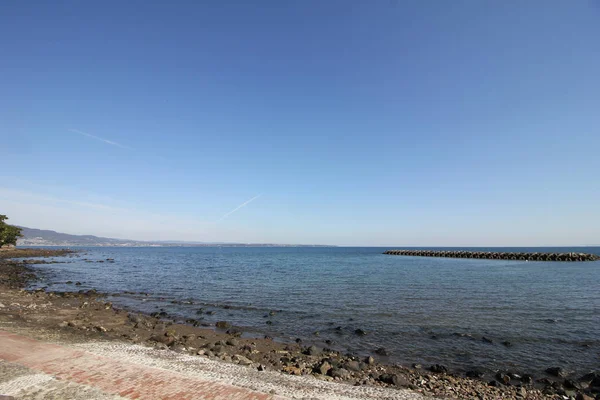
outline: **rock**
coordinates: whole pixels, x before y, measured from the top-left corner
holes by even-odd
[[[282,369],[282,370],[292,375],[298,375],[298,376],[302,375],[302,371],[300,368],[292,366],[287,366]]]
[[[226,341],[227,346],[228,345],[233,346],[237,346],[239,345],[239,341],[235,338],[231,338]]]
[[[362,369],[359,362],[357,361],[352,360],[345,363],[344,368],[350,371],[358,372],[359,371]]]
[[[365,363],[369,365],[373,365],[375,363],[375,359],[371,356],[369,356],[365,359]]]
[[[266,370],[266,367],[264,365],[260,364],[259,366],[258,364],[257,370],[260,371],[261,371],[261,372]]]
[[[219,321],[214,325],[218,328],[223,329],[227,329],[231,327],[231,324],[225,321]]]
[[[421,369],[422,367],[422,365],[417,363],[413,363],[412,366],[413,369]]]
[[[174,337],[163,335],[156,334],[151,336],[149,340],[154,342],[161,343],[168,346],[172,345],[175,341]]]
[[[354,332],[356,335],[363,336],[367,335],[367,332],[362,329],[358,328],[360,329],[356,329]]]
[[[304,350],[304,354],[312,356],[318,356],[321,352],[321,351],[317,346],[313,345]]]
[[[300,338],[296,338],[295,341],[297,343],[301,343],[302,341],[302,339]]]
[[[446,367],[443,365],[437,364],[433,364],[435,365],[430,366],[429,370],[432,372],[437,373],[447,373],[448,371],[447,367]]]
[[[526,374],[521,377],[521,382],[525,384],[532,384],[533,382],[533,377],[530,375]]]
[[[205,349],[200,349],[199,351],[198,349],[197,355],[205,355],[206,351]]]
[[[516,392],[517,396],[519,396],[525,398],[527,395],[527,390],[523,387],[519,387]]]
[[[488,382],[488,386],[494,387],[498,387],[499,385],[498,381],[492,380]]]
[[[343,368],[336,368],[334,367],[329,370],[329,375],[333,377],[333,378],[346,379],[350,377],[350,372],[347,370]]]
[[[379,376],[378,380],[381,382],[392,385],[403,387],[407,387],[411,385],[411,384],[406,377],[394,374],[383,374]]]
[[[546,373],[552,376],[559,377],[566,377],[566,374],[562,368],[558,367],[550,367],[545,370]]]
[[[253,361],[244,356],[240,355],[235,355],[231,358],[239,364],[242,365],[250,365],[254,362]]]
[[[383,347],[381,347],[375,350],[376,355],[377,354],[383,356],[389,356],[389,354],[385,348]]]
[[[318,372],[321,374],[326,375],[332,368],[331,364],[329,362],[325,361],[321,364],[321,365],[317,367]]]
[[[483,338],[482,336],[482,341],[485,343],[493,344],[493,340],[488,338],[484,336]]]
[[[57,325],[61,328],[64,328],[70,325],[69,324],[67,321],[64,321],[60,323]]]
[[[470,370],[465,373],[466,377],[473,378],[482,378],[484,375],[485,374],[481,371],[477,370]]]
[[[498,381],[506,385],[510,384],[511,379],[509,375],[502,372],[498,372],[495,376]]]
[[[502,344],[503,345],[506,347],[512,347],[512,343],[509,341],[503,341]]]
[[[593,400],[595,399],[587,395],[582,393],[578,393],[575,399],[578,400]]]
[[[568,389],[580,389],[582,388],[580,383],[575,381],[571,379],[565,379],[563,383],[563,386]]]

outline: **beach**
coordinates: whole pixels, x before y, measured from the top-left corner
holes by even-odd
[[[271,394],[294,398],[307,397],[303,390],[312,390],[310,396],[317,398],[334,398],[326,395],[330,389],[322,389],[322,385],[327,384],[345,393],[339,398],[405,398],[429,396],[457,399],[523,399],[540,399],[594,395],[594,389],[587,386],[598,376],[589,376],[590,381],[580,380],[564,380],[559,370],[555,376],[536,377],[518,376],[500,372],[492,379],[466,378],[453,373],[442,365],[407,366],[382,364],[372,357],[359,357],[301,342],[285,343],[271,338],[243,337],[240,330],[223,320],[216,329],[172,322],[167,318],[130,312],[114,306],[107,299],[107,294],[89,290],[56,292],[41,289],[29,291],[23,289],[36,275],[26,264],[33,262],[52,262],[52,259],[37,258],[26,263],[9,261],[5,251],[1,262],[0,327],[2,331],[48,342],[93,349],[101,353],[110,348],[113,353],[133,351],[163,359],[166,354],[210,361],[211,368],[221,366],[226,370],[235,365],[252,374],[256,382],[269,383],[273,376],[293,377],[299,386],[291,391],[282,389],[289,387],[289,383],[283,384]],[[38,254],[34,252],[13,255],[20,257],[64,255],[44,250]],[[236,385],[236,379],[230,379],[228,384]]]

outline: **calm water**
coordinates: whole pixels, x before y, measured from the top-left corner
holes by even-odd
[[[256,334],[267,334],[284,339],[302,338],[325,346],[324,340],[335,341],[329,347],[361,354],[372,353],[377,347],[385,347],[390,353],[388,362],[432,364],[441,363],[460,370],[477,367],[537,373],[550,366],[559,365],[578,373],[600,368],[600,262],[564,263],[406,257],[383,255],[381,248],[88,248],[64,264],[37,265],[51,291],[95,288],[99,291],[122,294],[110,299],[116,304],[147,312],[163,309],[176,318],[197,318],[212,325],[215,321],[225,320]],[[493,249],[503,251],[579,251],[600,254],[600,247],[576,249]],[[116,259],[114,263],[89,263],[84,260]],[[353,331],[358,328],[368,331],[367,336],[356,336]],[[68,280],[81,281],[81,287],[63,284]],[[172,301],[186,301],[194,304],[173,304]],[[502,346],[503,340],[511,342],[513,347]],[[481,340],[483,336],[492,340],[492,345]],[[276,315],[268,316],[269,311],[277,311]],[[196,314],[201,307],[204,314]]]

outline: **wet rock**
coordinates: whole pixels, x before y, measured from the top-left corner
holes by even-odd
[[[493,344],[493,340],[488,338],[484,336],[483,338],[482,336],[482,340],[484,343]]]
[[[518,396],[524,398],[527,396],[527,390],[523,387],[521,387],[516,390],[517,397]]]
[[[389,354],[387,350],[383,347],[379,347],[381,348],[376,349],[375,352],[377,355],[384,356],[389,356]]]
[[[375,363],[375,359],[371,356],[369,356],[365,359],[365,363],[369,365],[373,365]]]
[[[231,327],[231,324],[225,321],[219,321],[214,325],[218,328],[223,329],[227,329]]]
[[[300,338],[296,338],[295,341],[297,343],[301,343],[302,341],[302,339]]]
[[[367,335],[367,332],[362,329],[359,328],[354,331],[355,334],[359,336],[363,336]]]
[[[593,400],[595,399],[587,395],[582,393],[578,393],[575,399],[578,400]]]
[[[407,387],[411,385],[410,381],[406,378],[406,377],[395,374],[383,374],[379,376],[378,380],[381,382],[391,385],[393,385],[401,387]]]
[[[506,347],[512,347],[512,343],[509,341],[503,341],[502,344],[503,345]]]
[[[563,386],[568,389],[580,389],[582,388],[580,383],[574,380],[570,379],[565,379],[563,382]]]
[[[526,374],[521,377],[521,382],[525,384],[532,384],[533,382],[533,377],[530,375]]]
[[[437,373],[447,373],[448,371],[447,367],[446,367],[443,365],[437,364],[433,364],[435,365],[430,366],[429,370],[432,372]]]
[[[502,372],[498,372],[495,376],[498,381],[506,385],[510,384],[511,378],[508,374]]]
[[[498,381],[492,380],[488,382],[488,386],[494,387],[498,387],[499,385]]]
[[[226,343],[227,345],[232,346],[237,346],[239,345],[239,341],[235,338],[231,338],[226,341]]]
[[[465,373],[466,377],[473,378],[481,378],[485,375],[484,374],[482,371],[478,370],[470,370]]]
[[[552,376],[559,377],[566,377],[566,373],[565,372],[562,368],[558,367],[550,367],[545,370],[546,373]]]

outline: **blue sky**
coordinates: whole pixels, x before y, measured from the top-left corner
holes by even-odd
[[[0,134],[3,169],[0,173],[0,213],[8,214],[12,223],[73,233],[140,239],[338,244],[343,245],[550,245],[595,244],[600,242],[600,6],[596,1],[326,1],[122,2],[4,2],[0,7]]]

